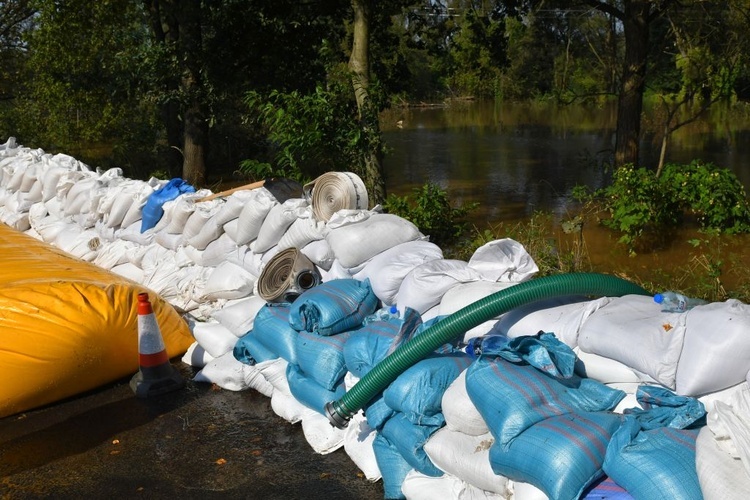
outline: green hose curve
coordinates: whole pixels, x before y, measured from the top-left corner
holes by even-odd
[[[405,370],[431,353],[440,346],[453,340],[471,328],[522,305],[546,298],[558,296],[580,294],[596,296],[620,296],[630,294],[649,295],[647,291],[632,282],[613,276],[595,273],[575,273],[549,276],[520,283],[492,294],[463,308],[430,327],[419,335],[401,346],[379,363],[361,379],[340,399],[326,404],[325,411],[332,425],[345,429],[350,418],[361,408],[390,384]]]

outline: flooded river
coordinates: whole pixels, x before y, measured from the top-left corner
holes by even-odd
[[[389,152],[384,163],[388,192],[405,196],[429,180],[445,189],[454,203],[479,202],[471,221],[479,227],[529,219],[536,211],[550,211],[562,220],[576,215],[576,204],[571,198],[571,191],[577,184],[596,189],[608,184],[610,172],[607,167],[612,158],[616,117],[616,107],[557,106],[544,103],[525,104],[472,102],[449,106],[392,110],[382,116],[382,127]],[[702,265],[692,260],[693,256],[712,251],[724,267],[722,279],[734,287],[740,284],[736,267],[750,267],[744,249],[750,241],[743,237],[720,242],[706,242],[706,236],[687,231],[678,232],[659,249],[633,257],[617,241],[618,236],[593,222],[584,227],[585,244],[594,267],[609,267],[644,279],[661,270],[671,273],[681,272],[680,267]],[[666,162],[685,163],[698,159],[732,170],[748,189],[750,185],[750,111],[730,111],[717,107],[704,117],[673,133]],[[641,145],[644,165],[657,165],[661,136],[653,131],[659,127],[658,111],[644,117],[644,138]]]

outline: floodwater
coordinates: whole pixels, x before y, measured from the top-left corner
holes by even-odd
[[[537,211],[550,211],[561,221],[579,214],[579,206],[570,196],[576,184],[598,189],[608,184],[611,172],[608,168],[613,154],[616,113],[616,106],[558,106],[547,103],[499,103],[469,102],[446,106],[390,110],[382,116],[381,125],[389,152],[384,162],[387,191],[402,196],[429,181],[445,189],[454,204],[478,202],[479,206],[470,221],[479,228],[527,220]],[[653,250],[634,257],[617,241],[619,237],[594,221],[585,222],[583,233],[584,242],[594,268],[607,268],[645,279],[657,269],[672,273],[679,266],[702,266],[693,257],[711,251],[729,269],[721,279],[735,287],[740,280],[737,265],[750,267],[743,251],[750,239],[739,237],[708,243],[706,236],[692,231],[679,231]],[[686,163],[698,159],[732,170],[746,187],[750,189],[750,109],[733,110],[717,107],[699,119],[676,131],[670,140],[665,162]],[[659,110],[646,113],[643,122],[642,165],[657,165],[661,145]]]

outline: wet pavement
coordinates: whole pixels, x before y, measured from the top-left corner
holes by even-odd
[[[184,389],[153,398],[141,399],[135,397],[126,379],[99,390],[44,408],[0,419],[0,499],[83,498],[279,499],[383,499],[382,482],[372,483],[366,479],[342,448],[328,455],[316,454],[305,439],[300,424],[293,425],[274,414],[269,399],[253,390],[232,392],[208,384],[192,382],[193,369],[178,361],[173,361],[188,382]]]

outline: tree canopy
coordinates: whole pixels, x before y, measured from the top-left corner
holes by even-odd
[[[350,168],[362,172],[377,162],[379,130],[371,117],[384,107],[458,97],[504,100],[539,99],[591,103],[617,98],[619,113],[615,162],[637,162],[643,99],[655,98],[667,111],[694,104],[698,112],[712,102],[750,99],[750,1],[590,0],[481,0],[228,0],[223,2],[160,0],[104,0],[100,2],[41,0],[0,1],[0,48],[4,62],[0,82],[0,133],[49,150],[63,150],[87,160],[95,151],[140,177],[156,170],[187,177],[200,184],[228,175],[247,159],[276,170],[280,151],[303,122],[319,131],[305,137],[340,135],[336,140],[298,142],[286,153],[300,155],[291,161],[300,177],[310,176],[337,156],[358,163]],[[365,53],[357,53],[360,13],[367,13],[366,66],[356,66]],[[357,101],[350,71],[366,77],[367,101]],[[275,103],[274,114],[297,110],[293,120],[268,120],[268,106]],[[666,120],[665,136],[681,124]],[[304,153],[304,147],[323,148],[314,155]],[[301,159],[319,157],[318,166]],[[331,123],[313,122],[329,116]]]

